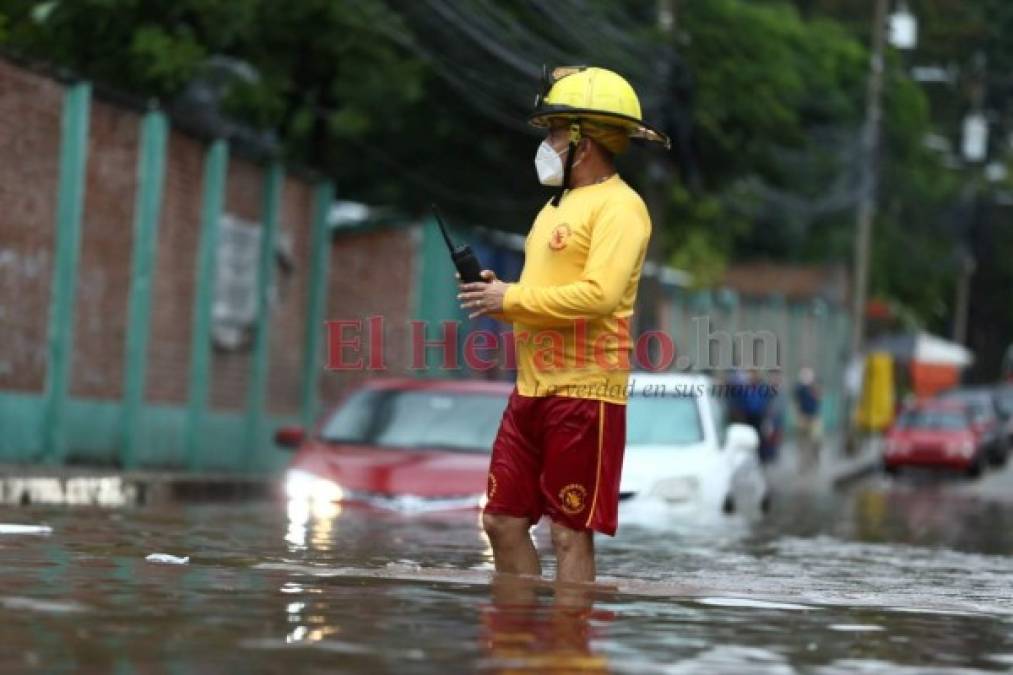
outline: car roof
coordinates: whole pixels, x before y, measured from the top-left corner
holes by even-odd
[[[654,385],[660,384],[673,385],[679,385],[683,386],[701,384],[708,385],[712,383],[713,379],[706,375],[695,373],[666,373],[644,372],[634,372],[630,374],[630,381],[634,386],[634,390],[638,389],[640,383]]]
[[[364,389],[387,390],[429,391],[454,393],[493,394],[507,395],[514,389],[514,383],[506,381],[467,379],[460,379],[389,377],[391,378],[376,378],[368,380],[359,386]]]
[[[638,396],[643,394],[646,386],[653,388],[663,384],[666,388],[670,387],[676,390],[702,386],[707,387],[706,393],[710,393],[710,387],[714,382],[713,378],[697,373],[655,373],[638,372],[630,374],[630,395]]]
[[[946,390],[937,394],[938,398],[961,399],[989,399],[994,395],[994,391],[991,387],[981,386],[963,387]]]
[[[965,401],[956,399],[929,399],[918,402],[909,410],[942,410],[965,411],[969,408]]]

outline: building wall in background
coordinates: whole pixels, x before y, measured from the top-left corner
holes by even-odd
[[[151,332],[148,353],[148,374],[146,382],[146,400],[167,404],[183,404],[187,399],[187,374],[189,369],[190,347],[195,289],[197,250],[199,238],[204,144],[172,129],[169,136],[166,159],[161,216],[158,228],[153,277]]]
[[[198,458],[185,453],[191,380],[191,346],[204,191],[204,164],[210,142],[170,126],[153,266],[149,341],[137,466],[146,467],[266,471],[284,464],[288,455],[275,449],[269,439],[277,423],[294,421],[300,411],[306,331],[325,328],[306,325],[315,181],[298,172],[288,173],[283,181],[269,315],[267,402],[256,434],[250,436],[248,407],[253,361],[252,323],[249,338],[232,345],[215,344],[207,377],[209,387],[208,410],[197,432]],[[0,463],[47,460],[43,430],[47,369],[50,314],[65,84],[0,58],[0,429]],[[79,261],[74,282],[74,313],[64,450],[59,461],[116,465],[121,459],[128,300],[130,295],[142,112],[93,95],[90,104]],[[406,331],[412,312],[412,286],[416,241],[411,228],[397,227],[339,235],[332,243],[329,277],[320,281],[327,289],[327,318],[355,318],[382,313],[391,329],[390,374],[403,374],[408,361]],[[241,219],[246,227],[262,228],[265,165],[231,148],[223,197],[223,214]],[[323,353],[313,376],[324,408],[367,373],[333,374],[322,371]]]
[[[30,392],[42,390],[45,378],[47,311],[49,306],[53,251],[63,87],[54,81],[36,76],[0,59],[0,295],[0,390]]]
[[[297,223],[310,222],[312,217],[312,188],[307,183],[288,177],[285,181],[282,193],[282,203],[279,221],[279,249],[283,262],[276,271],[271,316],[267,409],[276,414],[294,415],[298,412],[300,400],[300,371],[302,363],[302,342],[305,330],[304,319],[307,313],[309,288],[306,267],[310,252],[310,227],[297,227]]]
[[[90,116],[90,139],[85,188],[86,195],[81,232],[81,257],[75,297],[75,351],[72,363],[70,395],[92,398],[119,398],[123,395],[124,351],[126,331],[126,308],[131,276],[130,256],[133,239],[133,209],[137,184],[136,166],[139,138],[138,115],[101,101],[93,101]],[[38,307],[48,307],[48,301]]]
[[[329,320],[363,320],[362,343],[369,343],[367,323],[370,316],[383,316],[384,374],[401,376],[409,370],[410,321],[413,316],[412,293],[415,284],[417,241],[404,231],[390,229],[338,236],[332,251],[330,266],[331,272],[326,315]],[[350,386],[375,376],[376,373],[362,369],[327,371],[322,378],[323,401],[333,401]],[[369,365],[369,348],[363,348],[359,357],[364,365]],[[349,349],[347,358],[354,361],[355,355]]]

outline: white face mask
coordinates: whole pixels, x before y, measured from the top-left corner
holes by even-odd
[[[566,153],[569,146],[557,152],[547,140],[543,140],[536,151],[535,161],[536,169],[540,183],[547,186],[558,186],[562,185],[564,169],[562,155]],[[573,165],[579,164],[579,159]]]

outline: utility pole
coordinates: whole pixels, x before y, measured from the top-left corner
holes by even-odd
[[[953,331],[952,338],[955,343],[965,345],[967,337],[967,327],[969,310],[970,290],[971,280],[976,267],[975,260],[972,254],[962,245],[959,255],[959,275],[956,293]]]
[[[864,344],[866,306],[867,302],[871,233],[876,210],[878,156],[882,110],[883,80],[888,0],[875,0],[872,33],[872,50],[867,95],[865,120],[861,138],[860,187],[853,257],[852,312],[852,329],[850,339],[850,352],[852,360],[860,358]],[[851,422],[851,401],[846,399],[844,414],[845,449],[849,454],[857,451],[858,441],[857,431]]]
[[[865,310],[867,302],[871,233],[876,211],[876,201],[879,145],[881,124],[886,23],[888,0],[875,0],[872,39],[872,50],[866,107],[866,115],[861,142],[861,169],[859,199],[854,246],[852,304],[853,321],[850,347],[853,356],[859,355],[863,349],[865,328]]]
[[[668,326],[659,326],[659,305],[662,300],[661,272],[665,262],[662,257],[662,244],[672,177],[669,161],[658,153],[652,153],[647,163],[647,173],[644,189],[644,199],[652,220],[653,232],[648,245],[646,260],[655,265],[655,276],[644,275],[641,279],[637,312],[637,332],[656,329],[668,330]],[[651,117],[660,120],[663,106],[669,101],[672,65],[670,59],[670,51],[674,37],[677,18],[677,0],[657,0],[656,11],[657,25],[666,43],[665,48],[658,51],[658,57],[654,65],[654,78],[661,88],[658,99],[661,103],[649,112]],[[650,357],[652,361],[657,355],[651,352]],[[652,352],[656,346],[652,340]]]

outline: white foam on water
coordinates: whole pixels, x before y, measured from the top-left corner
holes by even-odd
[[[87,607],[77,602],[67,601],[45,600],[25,597],[11,596],[9,597],[0,597],[0,607],[10,610],[30,611],[53,614],[68,614],[86,611]]]
[[[430,581],[463,584],[488,585],[492,577],[490,573],[477,570],[468,570],[452,568],[427,568],[414,563],[406,565],[403,561],[389,563],[383,568],[331,567],[283,562],[274,563],[268,562],[255,564],[252,569],[289,572],[327,578],[333,577],[368,578],[410,581]]]
[[[48,535],[52,533],[52,529],[50,526],[40,525],[14,524],[10,523],[0,523],[0,534],[4,534],[19,535],[23,534],[32,535]]]
[[[875,625],[853,624],[831,624],[828,629],[841,632],[877,632],[886,630],[881,626]]]
[[[346,655],[372,655],[382,651],[383,656],[392,659],[407,659],[417,661],[425,660],[426,655],[425,651],[419,648],[393,649],[389,647],[377,648],[372,646],[359,644],[324,637],[320,639],[304,639],[252,638],[242,640],[239,644],[240,648],[273,650],[278,649],[310,649]]]
[[[145,557],[146,562],[165,564],[184,565],[188,564],[190,559],[189,556],[183,556],[181,557],[163,553],[152,553]]]
[[[713,606],[741,608],[766,609],[803,610],[820,609],[814,606],[782,602],[775,602],[757,599],[734,597],[705,597],[695,600],[701,604]]]
[[[881,608],[887,611],[902,613],[924,614],[931,615],[953,616],[976,617],[990,616],[989,612],[979,611],[975,611],[953,608],[911,607],[889,606],[884,605]]]

